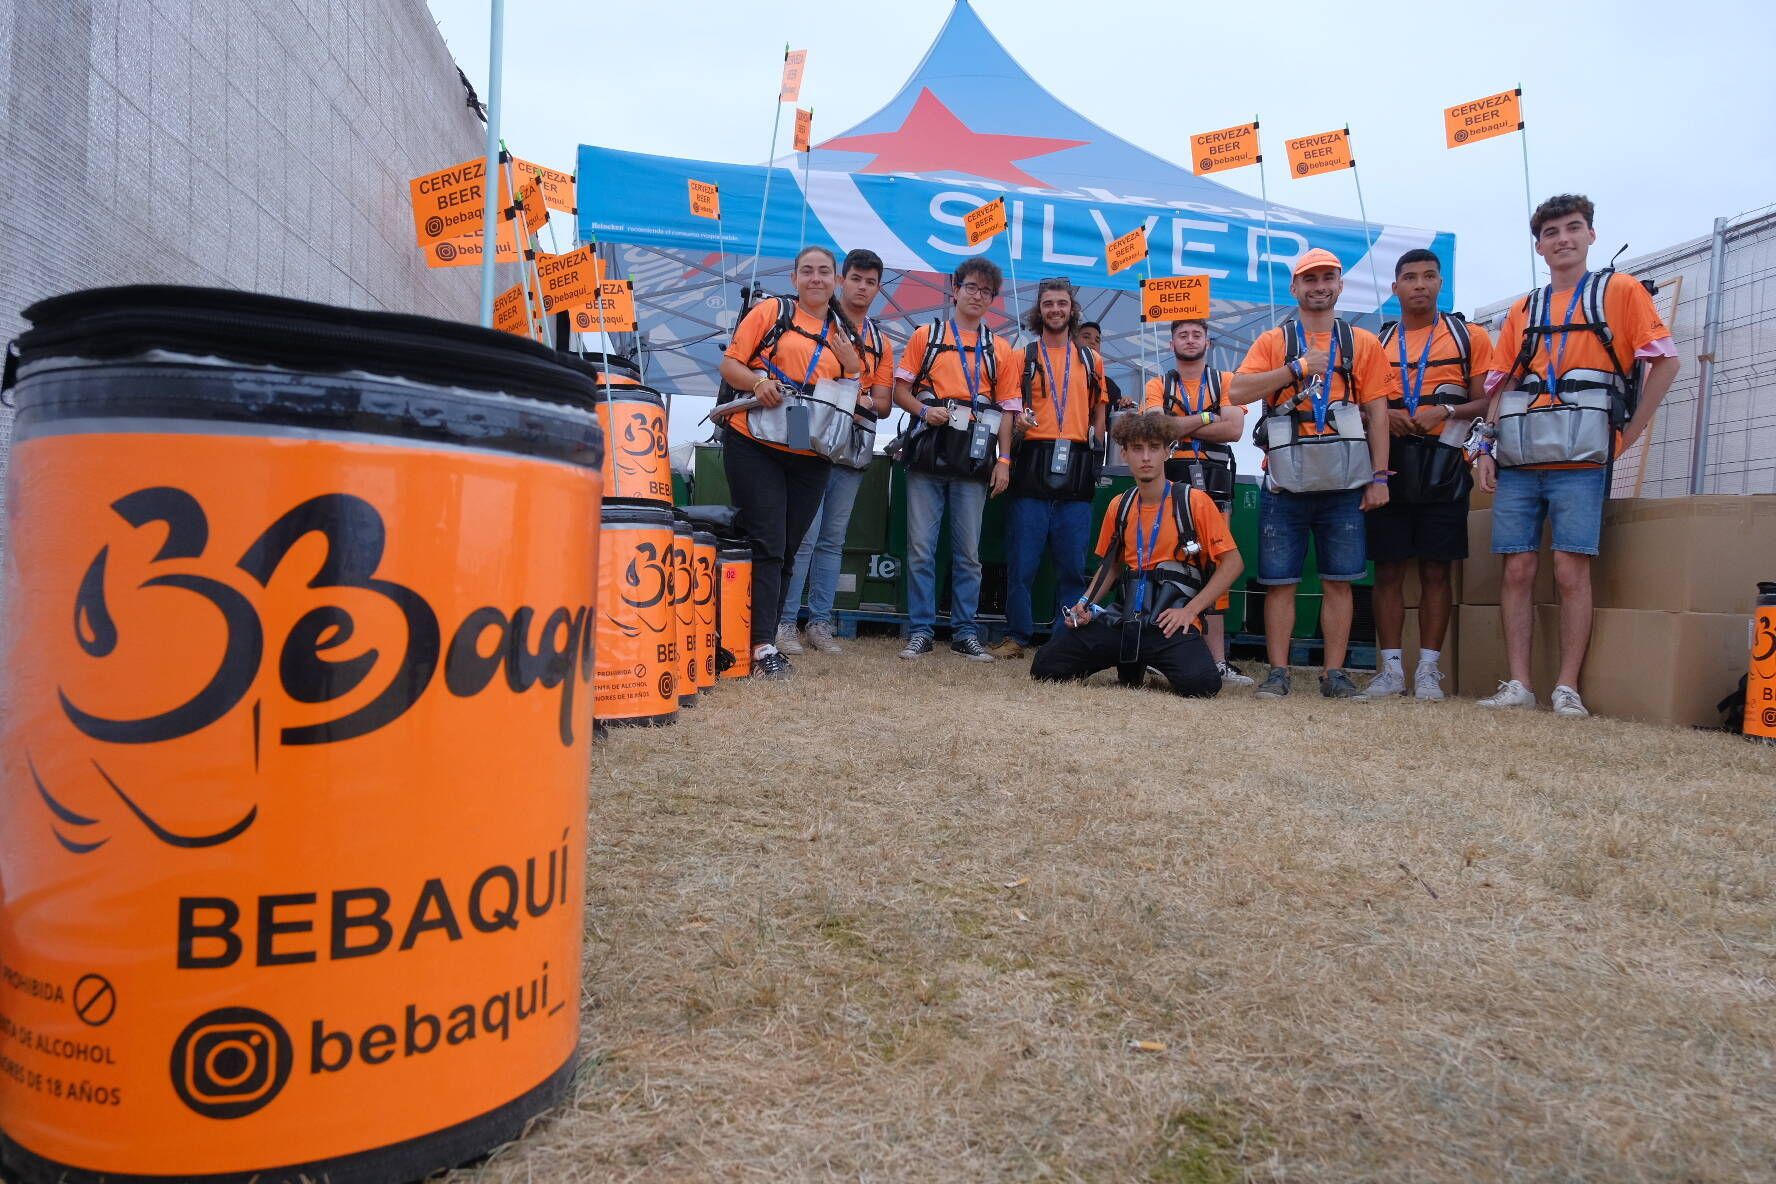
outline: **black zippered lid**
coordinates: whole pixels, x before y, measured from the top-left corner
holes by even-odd
[[[18,338],[20,366],[60,357],[121,361],[154,350],[313,373],[361,372],[437,385],[489,391],[589,409],[596,385],[589,366],[565,365],[555,350],[500,330],[415,315],[351,309],[243,291],[168,285],[135,285],[75,291],[38,301],[22,313],[33,327]]]

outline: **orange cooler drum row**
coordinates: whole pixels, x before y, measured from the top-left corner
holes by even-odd
[[[674,521],[666,507],[605,504],[597,540],[599,586],[596,601],[597,661],[593,712],[600,725],[665,725],[676,721],[679,703],[677,682],[679,625],[673,598]]]
[[[678,653],[677,676],[680,707],[694,707],[699,694],[698,675],[698,634],[695,603],[696,597],[693,529],[687,521],[678,518],[674,524],[673,557],[673,602],[678,625]]]
[[[693,535],[693,563],[695,570],[693,601],[698,642],[696,680],[700,692],[714,687],[716,679],[717,628],[716,622],[718,538],[714,533],[697,530]]]
[[[517,336],[409,316],[347,311],[234,291],[128,287],[72,294],[34,305],[19,349],[0,767],[0,1175],[16,1181],[404,1181],[428,1176],[510,1139],[569,1086],[578,1036],[594,654],[602,442],[586,374]]]

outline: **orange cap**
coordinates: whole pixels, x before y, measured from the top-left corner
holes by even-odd
[[[1299,276],[1305,271],[1326,267],[1332,267],[1342,271],[1342,264],[1336,255],[1324,248],[1314,248],[1303,255],[1297,260],[1292,270],[1292,277]]]

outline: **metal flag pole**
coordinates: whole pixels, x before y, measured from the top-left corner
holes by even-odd
[[[531,284],[537,273],[534,259],[536,247],[535,234],[519,202],[511,156],[502,139],[500,147],[501,165],[507,188],[515,203],[510,212],[518,258],[519,286],[528,324],[540,326],[544,343],[553,347],[552,335],[540,309],[533,310],[531,298]],[[494,239],[493,249],[497,254],[497,234]]]
[[[1009,337],[1013,344],[1017,343],[1023,330],[1021,303],[1015,266],[1017,239],[1021,234],[1021,224],[1014,230],[1008,222],[1006,240],[1011,302],[1013,307],[1013,329]],[[1013,205],[1003,194],[1000,199],[1005,204],[1008,220]]]
[[[1148,359],[1149,333],[1152,326],[1146,317],[1144,307],[1138,298],[1136,308],[1141,344],[1142,374],[1142,391],[1141,398],[1137,400],[1138,404],[1144,402],[1146,385],[1153,376],[1153,372],[1149,367]],[[1150,255],[1143,262],[1146,279],[1149,285],[1152,279]],[[1159,360],[1157,344],[1154,349],[1155,363]]]
[[[492,328],[496,278],[495,271],[497,251],[498,160],[500,149],[499,125],[503,47],[504,0],[490,0],[490,57],[488,101],[486,107],[486,129],[484,179],[485,194],[483,224],[484,246],[480,318],[483,328]]]
[[[1274,281],[1274,274],[1271,263],[1271,224],[1266,175],[1260,141],[1260,148],[1256,162],[1259,168],[1262,200],[1264,216],[1264,266],[1267,280],[1269,307],[1268,311],[1269,327],[1274,328],[1276,323]],[[1258,116],[1255,115],[1253,124],[1255,135],[1260,127]]]
[[[1522,154],[1526,207],[1526,218],[1533,219],[1534,205],[1530,183],[1529,158],[1527,143],[1526,121],[1522,117],[1522,90],[1520,82],[1517,88],[1520,121],[1519,134]],[[1532,237],[1529,254],[1530,276],[1531,281],[1529,290],[1533,291],[1537,285],[1535,244]]]
[[[1382,306],[1386,303],[1380,283],[1374,255],[1374,241],[1371,231],[1371,225],[1367,216],[1358,173],[1353,152],[1350,168],[1352,172],[1364,229],[1370,271],[1377,301],[1375,311],[1378,320],[1382,318]],[[1348,150],[1350,143],[1350,130],[1347,124],[1345,131]]]
[[[768,202],[772,178],[774,173],[775,149],[779,134],[783,101],[781,83],[779,96],[775,103],[773,126],[770,149],[766,165],[766,171],[758,229],[749,282],[750,293],[745,303],[749,304],[757,298],[757,273],[768,209]],[[787,62],[790,50],[786,42],[783,61]]]
[[[718,286],[721,293],[722,305],[724,314],[729,311],[729,295],[726,288],[728,277],[727,273],[728,265],[725,249],[725,235],[720,209],[718,188],[717,213],[716,219],[718,230],[718,250],[720,261],[721,276]]]
[[[808,189],[811,167],[811,131],[809,148],[804,151],[804,162],[802,196],[802,209],[799,247],[806,247],[806,227],[810,202]],[[810,117],[810,124],[813,111],[812,106],[808,110]]]

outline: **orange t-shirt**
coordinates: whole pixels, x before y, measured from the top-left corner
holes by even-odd
[[[946,349],[934,362],[929,382],[936,397],[964,402],[971,401],[966,375],[974,372],[979,329],[973,332],[962,332],[959,341],[950,342],[962,349]],[[997,380],[990,390],[985,370],[985,357],[981,359],[982,371],[978,377],[980,397],[996,402],[1001,406],[1014,406],[1021,400],[1022,356],[1003,337],[993,336],[992,344],[997,370]],[[915,329],[908,341],[897,371],[916,377],[923,365],[930,334],[930,324],[924,324]],[[967,372],[959,358],[964,349],[968,355]]]
[[[814,382],[820,378],[839,378],[842,374],[841,364],[831,346],[832,334],[828,334],[827,347],[821,351],[816,371],[811,375],[808,369],[826,320],[809,315],[799,302],[795,305],[794,325],[812,336],[787,329],[767,353],[768,359],[794,383]],[[753,307],[737,328],[725,355],[755,369],[763,369],[762,360],[755,356],[766,333],[776,322],[779,306],[776,299],[766,299]],[[748,438],[756,439],[748,424],[749,409],[729,416],[728,423]],[[790,449],[778,443],[758,441],[765,446],[800,455],[817,455],[810,450]]]
[[[1376,337],[1366,330],[1352,326],[1351,333],[1355,356],[1349,363],[1356,390],[1349,393],[1341,373],[1329,372],[1331,396],[1333,400],[1351,400],[1361,404],[1396,394],[1398,390],[1398,372],[1390,365]],[[1287,359],[1287,345],[1283,328],[1279,326],[1268,330],[1259,336],[1248,352],[1239,369],[1242,374],[1264,373],[1282,367]],[[1330,349],[1332,334],[1328,331],[1304,333],[1308,349]],[[1285,386],[1265,397],[1266,405],[1275,408],[1296,394],[1294,386]]]
[[[1595,333],[1581,332],[1543,336],[1529,362],[1529,367],[1546,378],[1558,355],[1562,374],[1579,368],[1614,373],[1609,354],[1613,353],[1623,372],[1632,376],[1638,350],[1671,334],[1660,318],[1650,294],[1632,275],[1617,272],[1605,292],[1603,312],[1612,334],[1611,348],[1607,351]],[[1514,304],[1500,330],[1499,339],[1493,350],[1494,369],[1514,366],[1522,348],[1527,316],[1527,298]],[[1566,324],[1565,312],[1575,289],[1552,292],[1545,315],[1555,325]],[[1587,324],[1587,298],[1581,298],[1572,314],[1571,324]],[[1542,469],[1591,468],[1600,466],[1563,463],[1526,467]],[[1614,434],[1619,454],[1621,433]],[[1509,381],[1520,382],[1522,375],[1512,375]],[[1563,355],[1559,338],[1567,338]]]
[[[1185,411],[1186,415],[1207,409],[1221,418],[1232,418],[1243,423],[1244,409],[1226,399],[1227,375],[1222,373],[1222,397],[1209,407],[1202,407],[1204,396],[1202,380],[1181,380],[1181,394],[1187,407],[1195,411]],[[1165,373],[1147,380],[1139,412],[1164,411]],[[1188,437],[1176,445],[1174,452],[1190,451],[1200,456],[1202,444]]]
[[[1169,495],[1154,508],[1138,503],[1130,510],[1122,543],[1122,561],[1128,570],[1147,570],[1160,562],[1176,560],[1179,541],[1176,521]],[[1209,496],[1201,490],[1190,488],[1187,504],[1199,543],[1210,559],[1218,563],[1223,556],[1237,549],[1224,516]],[[1106,560],[1114,539],[1121,501],[1112,503],[1105,513],[1095,551],[1100,560]],[[1146,556],[1145,566],[1137,565],[1137,532],[1143,549],[1154,528],[1156,512],[1161,518],[1156,546]],[[1139,497],[1138,488],[1123,496]]]
[[[1038,421],[1026,432],[1026,439],[1037,440],[1069,439],[1082,442],[1088,440],[1094,409],[1108,400],[1101,356],[1093,350],[1093,369],[1097,379],[1098,397],[1094,402],[1082,355],[1071,341],[1059,348],[1045,351],[1038,341],[1036,372],[1031,388],[1031,399]],[[1065,425],[1057,424],[1057,406],[1049,391],[1049,372],[1052,367],[1055,383],[1066,383],[1067,391]]]
[[[1398,390],[1390,399],[1390,406],[1404,410],[1403,397],[1408,384],[1416,377],[1418,361],[1425,346],[1427,332],[1433,335],[1420,396],[1427,401],[1438,386],[1449,383],[1463,390],[1462,402],[1467,402],[1468,383],[1463,377],[1458,348],[1443,317],[1439,316],[1433,326],[1411,330],[1397,329],[1395,338],[1382,347],[1388,362],[1396,370]],[[1493,367],[1494,354],[1490,337],[1482,325],[1468,324],[1467,329],[1469,338],[1470,376],[1485,376]],[[1400,337],[1404,338],[1407,360],[1406,368],[1402,371],[1400,360]]]
[[[892,340],[876,326],[872,335],[863,335],[866,348],[864,356],[864,369],[860,387],[866,396],[872,388],[880,386],[891,391],[894,383],[894,348]]]

